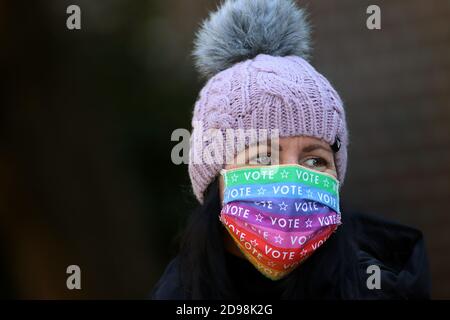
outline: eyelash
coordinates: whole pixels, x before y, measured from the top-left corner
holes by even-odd
[[[317,165],[320,167],[328,167],[329,163],[326,159],[319,157],[311,157],[306,159],[302,162],[305,162],[309,160],[317,160],[322,162],[322,165]]]
[[[257,160],[255,161],[259,164],[266,165],[270,165],[272,162],[271,155],[269,152],[268,154],[263,156],[264,157],[267,157],[269,159],[269,163],[262,163],[257,159],[262,158],[262,156],[258,155],[250,160]]]

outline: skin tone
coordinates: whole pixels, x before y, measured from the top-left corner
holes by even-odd
[[[230,164],[225,166],[225,170],[244,166],[256,165],[254,166],[284,164],[298,164],[306,167],[310,169],[326,173],[331,175],[337,178],[337,173],[334,158],[334,154],[330,145],[322,140],[315,138],[303,136],[285,137],[279,139],[278,147],[274,146],[272,150],[278,150],[278,157],[270,153],[272,146],[261,144],[251,146],[237,155],[235,159],[238,164]],[[226,250],[239,257],[244,258],[245,257],[234,242],[228,232],[224,232],[224,241]],[[223,200],[224,184],[223,177],[220,175],[219,186],[221,201]],[[277,157],[280,161],[275,161]]]

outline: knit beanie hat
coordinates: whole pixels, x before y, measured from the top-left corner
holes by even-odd
[[[196,36],[194,54],[197,69],[208,81],[201,91],[195,104],[192,122],[192,133],[190,142],[189,173],[195,196],[202,204],[205,190],[225,165],[225,161],[210,161],[217,150],[225,150],[220,156],[224,158],[233,157],[247,147],[248,143],[236,148],[225,134],[227,129],[265,129],[269,131],[277,130],[280,137],[306,136],[321,139],[331,145],[340,142],[340,148],[335,154],[335,162],[341,187],[345,177],[347,161],[348,131],[342,101],[327,79],[314,69],[307,61],[310,52],[309,39],[309,27],[303,10],[290,0],[227,0],[205,20]],[[218,132],[221,139],[214,138]]]

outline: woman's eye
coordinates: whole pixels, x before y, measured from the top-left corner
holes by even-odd
[[[270,165],[271,163],[271,156],[269,155],[264,155],[262,156],[258,156],[255,158],[255,162],[260,165]]]
[[[318,170],[324,170],[327,168],[328,162],[322,158],[316,157],[312,158],[310,158],[304,161],[304,164],[309,167]]]

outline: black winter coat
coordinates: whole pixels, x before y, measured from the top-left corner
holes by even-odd
[[[375,216],[354,213],[350,214],[351,234],[347,236],[353,245],[359,272],[359,277],[353,281],[358,281],[362,288],[354,299],[428,299],[430,295],[430,277],[426,251],[422,233],[415,229]],[[236,289],[242,298],[275,298],[279,297],[276,281],[272,281],[264,277],[246,260],[227,253],[227,263],[235,270],[240,270],[231,276],[235,278]],[[182,286],[179,267],[179,258],[177,257],[170,262],[162,276],[151,293],[151,299],[178,300],[183,300],[191,298]],[[366,268],[371,265],[376,265],[380,267],[381,274],[381,289],[368,289],[366,283],[361,284],[361,279],[367,279],[370,275]],[[324,284],[317,284],[323,291],[323,298],[339,298],[331,293],[333,289],[333,283]]]

